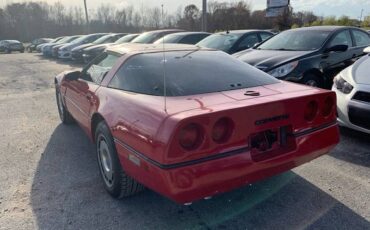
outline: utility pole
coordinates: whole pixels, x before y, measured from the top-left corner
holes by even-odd
[[[360,21],[360,25],[361,27],[363,13],[364,9],[361,10]]]
[[[84,0],[85,15],[86,19],[87,29],[87,33],[91,32],[90,31],[90,26],[88,14],[87,4],[86,0]]]
[[[206,32],[207,30],[207,0],[203,0],[202,18],[202,31]]]

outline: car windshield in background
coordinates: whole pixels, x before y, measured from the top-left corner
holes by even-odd
[[[130,34],[132,35],[127,35],[119,39],[114,43],[118,44],[127,43],[132,41],[132,40],[138,36],[137,34]]]
[[[132,41],[132,40],[138,36],[139,35],[133,34],[129,35],[127,35],[122,37],[116,41],[114,42],[117,44],[127,43]]]
[[[103,44],[107,42],[109,42],[113,40],[113,35],[106,35],[102,37],[91,43],[96,45],[100,44]]]
[[[216,49],[221,50],[227,52],[235,43],[242,35],[243,34],[214,34],[204,39],[197,44],[198,46]]]
[[[278,83],[279,81],[267,74],[220,51],[208,51],[203,50],[199,51],[166,52],[166,64],[165,68],[167,87],[166,85],[167,96],[184,96],[216,92],[247,88],[271,84]],[[110,83],[110,87],[127,91],[150,95],[163,96],[164,92],[163,77],[164,68],[163,63],[163,53],[149,53],[134,56],[127,61],[118,71]]]
[[[72,36],[74,37],[69,37],[66,41],[65,39],[65,43],[69,43],[77,39],[79,37],[77,36]]]
[[[56,42],[58,44],[67,43],[67,41],[72,37],[65,37],[60,40]]]
[[[313,30],[292,30],[290,31],[283,32],[268,40],[264,43],[257,47],[257,49],[262,50],[278,50],[299,51],[310,51],[320,49],[324,43],[327,39],[331,31]]]
[[[179,41],[182,37],[182,35],[172,34],[170,35],[168,35],[154,42],[154,44],[162,44],[163,42],[166,43],[177,43],[177,41]]]
[[[83,41],[89,37],[88,35],[84,35],[86,36],[82,36],[72,42],[72,44],[75,44],[83,42]]]
[[[132,43],[139,43],[146,44],[153,43],[156,39],[157,41],[157,39],[159,35],[158,33],[143,33],[133,40],[132,39]]]

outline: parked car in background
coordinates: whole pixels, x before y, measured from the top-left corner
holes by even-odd
[[[41,44],[43,44],[51,42],[54,39],[48,38],[39,38],[34,40],[33,40],[30,45],[29,44],[26,48],[27,51],[31,53],[35,51],[36,51],[36,47]]]
[[[45,44],[42,48],[42,52],[44,56],[48,56],[48,57],[52,56],[53,47],[60,45],[63,45],[68,44],[75,39],[75,36],[66,36],[54,43],[49,43]]]
[[[60,48],[58,52],[58,57],[59,59],[70,60],[72,57],[72,49],[73,49],[81,45],[82,45],[94,42],[96,40],[108,34],[106,33],[94,33],[96,34],[91,34],[83,36],[75,40],[70,44],[60,47]]]
[[[370,67],[370,47],[367,47],[364,52],[369,54],[360,59],[353,65],[347,68],[337,75],[334,80],[333,91],[335,91],[337,95],[337,106],[338,120],[340,125],[356,130],[370,134]]]
[[[170,34],[163,37],[154,42],[154,44],[170,43],[175,44],[195,44],[212,34],[205,32],[180,32],[178,33]]]
[[[83,49],[83,53],[82,55],[85,63],[88,63],[94,59],[94,58],[103,53],[106,48],[110,46],[122,44],[131,42],[134,39],[140,35],[141,34],[130,34],[122,37],[113,43],[108,43],[97,45],[96,45]]]
[[[169,34],[171,34],[181,32],[185,32],[184,30],[174,29],[167,29],[165,30],[157,30],[153,31],[145,32],[141,34],[130,42],[132,43],[149,44],[153,43],[159,39]]]
[[[112,43],[116,41],[127,34],[128,33],[117,33],[113,34],[108,34],[98,39],[91,43],[85,44],[78,46],[73,49],[72,50],[72,60],[80,62],[83,61],[83,50],[92,46],[110,43]]]
[[[61,120],[65,125],[76,121],[95,144],[100,174],[105,188],[113,197],[121,199],[132,195],[143,190],[143,185],[179,203],[184,204],[220,194],[289,170],[327,153],[334,148],[339,141],[339,132],[336,120],[335,92],[317,89],[278,80],[261,71],[246,64],[221,51],[186,45],[168,44],[165,51],[166,59],[166,82],[163,73],[163,45],[129,45],[123,46],[115,46],[110,48],[81,71],[65,72],[55,78],[56,99]]]
[[[83,36],[81,35],[77,35],[73,36],[70,36],[69,39],[62,44],[56,45],[52,47],[52,57],[57,58],[58,56],[59,49],[64,46],[70,44],[74,41]]]
[[[370,35],[363,30],[353,27],[329,26],[321,26],[317,27],[307,27],[285,31],[275,36],[263,43],[251,49],[235,54],[235,57],[262,70],[279,79],[302,83],[307,85],[319,87],[331,87],[330,83],[336,74],[346,67],[352,64],[359,58],[364,55],[363,49],[370,45]]]
[[[211,48],[220,50],[225,52],[231,54],[244,50],[251,48],[257,44],[266,40],[273,36],[274,34],[270,32],[262,30],[232,30],[234,31],[229,31],[217,33],[209,36],[204,39],[195,45],[198,45],[196,46]]]
[[[41,44],[37,46],[36,47],[36,52],[42,53],[42,48],[47,45],[53,43],[55,43],[59,41],[65,37],[63,36],[61,37],[56,38],[49,42],[42,44]]]
[[[21,41],[13,40],[3,40],[1,41],[0,42],[0,52],[4,52],[10,54],[10,53],[15,51],[23,53],[25,49],[23,43],[19,42]]]

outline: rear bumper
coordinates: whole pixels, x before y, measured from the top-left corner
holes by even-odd
[[[121,163],[127,173],[146,186],[167,197],[179,203],[187,203],[202,199],[210,196],[214,196],[281,173],[287,171],[312,160],[320,156],[329,152],[339,141],[339,132],[337,124],[332,124],[321,129],[314,129],[310,132],[305,132],[295,136],[296,148],[292,151],[264,160],[257,162],[253,160],[249,151],[241,151],[221,158],[205,161],[183,166],[175,167],[163,167],[152,162],[117,140],[116,141],[116,147],[119,154]]]

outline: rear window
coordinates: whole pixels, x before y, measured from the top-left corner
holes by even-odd
[[[166,90],[167,96],[183,96],[224,91],[247,88],[276,83],[279,81],[265,73],[220,51],[203,51],[188,51],[166,52],[166,61],[164,70],[163,53],[154,53],[140,54],[132,57],[123,64],[110,83],[109,87],[137,93],[159,96],[164,96],[164,71],[166,78]]]

